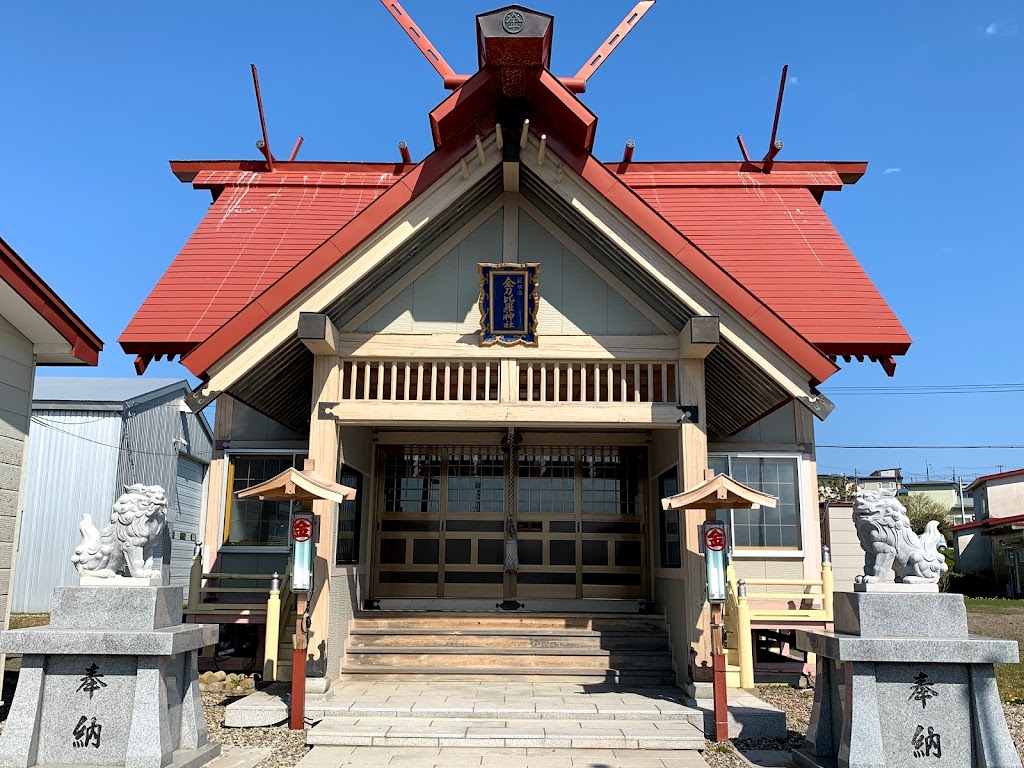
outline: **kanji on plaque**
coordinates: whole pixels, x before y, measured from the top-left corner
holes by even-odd
[[[705,547],[709,550],[716,552],[724,551],[726,544],[726,535],[723,527],[715,527],[707,526],[704,533],[705,542]]]
[[[293,519],[291,529],[292,539],[296,542],[304,542],[308,541],[312,538],[314,525],[311,517],[307,516],[298,516]]]

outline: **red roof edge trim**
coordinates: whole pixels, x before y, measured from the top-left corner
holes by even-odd
[[[734,309],[810,375],[813,384],[821,383],[840,369],[831,360],[769,308],[697,246],[674,227],[602,163],[590,154],[574,150],[553,136],[548,136],[548,147],[610,203],[685,267],[713,293]]]
[[[325,172],[342,173],[347,172],[393,174],[400,174],[412,168],[414,164],[371,162],[296,161],[291,162],[277,160],[274,167],[284,172],[315,173]],[[172,172],[183,183],[191,183],[199,173],[206,171],[228,171],[262,173],[267,173],[265,161],[247,160],[215,160],[211,161],[193,160],[171,160],[169,164]]]
[[[209,337],[181,358],[181,362],[197,377],[203,377],[209,368],[243,342],[245,338],[302,292],[412,201],[427,190],[472,149],[474,139],[470,138],[431,153],[337,232],[300,261],[259,296],[243,308]]]
[[[1004,479],[1024,475],[1024,468],[977,477],[965,490],[972,490],[978,486],[994,480]]]
[[[1005,525],[1015,525],[1020,524],[1024,525],[1024,514],[1005,517],[990,517],[965,523],[951,527],[950,530],[955,532],[965,530],[985,528],[996,528]]]
[[[634,161],[624,164],[617,160],[604,163],[618,173],[662,173],[675,171],[710,172],[734,172],[757,173],[764,184],[770,187],[773,173],[800,171],[806,172],[825,171],[832,171],[838,174],[844,185],[851,185],[857,183],[867,171],[868,163],[859,161],[774,161],[772,173],[763,174],[758,163],[748,163],[744,161]]]
[[[4,240],[0,237],[0,279],[8,283],[22,299],[61,335],[72,347],[71,356],[87,365],[97,366],[99,353],[103,348],[103,342]]]

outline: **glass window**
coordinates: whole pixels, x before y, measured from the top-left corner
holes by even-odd
[[[362,473],[343,464],[340,469],[338,482],[343,485],[357,490],[356,498],[342,503],[338,505],[338,519],[336,549],[336,564],[353,564],[358,563],[362,504],[363,500],[364,477]]]
[[[735,480],[754,489],[773,495],[778,499],[776,508],[720,510],[718,517],[730,525],[732,546],[736,548],[801,549],[798,458],[792,457],[756,457],[719,455],[709,457],[709,465],[717,474],[728,473]]]
[[[504,492],[505,488],[504,467],[504,456],[496,453],[471,454],[466,453],[454,453],[448,458],[447,513],[503,515],[504,511]]]
[[[293,502],[261,500],[257,498],[239,499],[236,494],[240,491],[268,480],[289,468],[297,465],[299,458],[295,453],[284,454],[230,455],[225,544],[230,545],[265,545],[288,546],[288,529]]]
[[[519,457],[518,466],[518,486],[517,504],[519,514],[536,513],[571,516],[575,514],[574,490],[575,458],[569,448],[563,454],[556,449],[549,453],[533,453],[526,449]]]
[[[660,566],[664,568],[681,568],[681,547],[680,510],[674,509],[666,510],[660,509],[659,522],[660,540]],[[658,502],[660,507],[660,500],[678,493],[678,473],[675,467],[659,475],[657,480],[658,486]]]
[[[384,512],[395,513],[440,514],[440,479],[441,457],[435,453],[410,451],[401,453],[387,453],[384,458]]]
[[[597,448],[583,450],[581,458],[582,508],[583,514],[638,515],[640,499],[639,486],[641,473],[640,466],[640,456],[638,452],[615,448]]]

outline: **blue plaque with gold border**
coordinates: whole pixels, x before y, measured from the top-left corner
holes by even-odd
[[[479,264],[481,328],[480,346],[500,345],[505,346],[523,345],[537,347],[537,317],[539,306],[539,264]]]

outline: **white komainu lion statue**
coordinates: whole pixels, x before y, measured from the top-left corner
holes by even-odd
[[[929,521],[924,532],[919,537],[911,527],[905,508],[897,499],[895,490],[876,490],[861,490],[856,493],[853,511],[853,518],[861,545],[865,552],[865,573],[856,580],[870,583],[885,581],[894,568],[897,582],[908,583],[936,583],[948,567],[941,552],[947,547],[936,521]]]
[[[79,528],[84,540],[76,549],[72,559],[80,575],[110,578],[122,575],[125,568],[133,578],[149,578],[161,575],[160,570],[153,568],[152,555],[144,560],[144,552],[154,546],[165,526],[167,502],[165,491],[161,486],[133,485],[124,487],[125,492],[114,503],[109,523],[100,534],[95,526],[90,514],[83,514]]]

